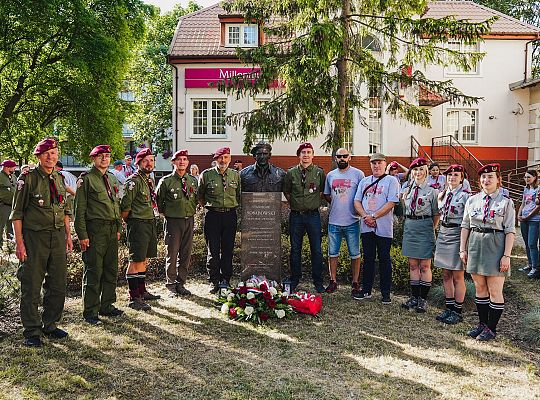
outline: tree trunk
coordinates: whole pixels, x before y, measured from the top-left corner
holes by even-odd
[[[343,0],[342,6],[341,23],[343,34],[343,40],[341,58],[337,61],[338,83],[338,115],[335,124],[333,143],[334,155],[337,148],[343,146],[343,141],[347,127],[347,117],[348,109],[347,102],[349,86],[348,65],[348,61],[350,50],[350,25],[349,18],[351,11],[351,0]]]

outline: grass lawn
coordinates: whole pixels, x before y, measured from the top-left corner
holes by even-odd
[[[105,318],[102,326],[92,327],[81,322],[81,298],[68,298],[62,327],[69,331],[70,339],[56,342],[45,339],[43,349],[29,349],[22,346],[20,331],[0,341],[0,399],[28,398],[89,399],[429,399],[540,399],[540,349],[520,340],[519,333],[511,333],[519,324],[519,316],[535,305],[540,306],[540,281],[529,282],[517,270],[508,286],[508,312],[504,315],[497,341],[480,343],[465,336],[466,330],[478,321],[472,312],[466,314],[465,323],[449,327],[434,321],[439,309],[432,307],[423,315],[401,310],[399,306],[404,296],[394,296],[392,306],[383,306],[378,297],[362,302],[351,300],[349,287],[343,285],[337,293],[323,295],[323,309],[319,318],[297,315],[289,320],[269,323],[263,327],[230,321],[221,315],[204,281],[192,281],[187,286],[195,295],[185,299],[167,299],[163,286],[154,284],[151,289],[166,298],[152,303],[152,311],[145,313],[126,309],[126,314],[116,319]],[[120,307],[125,308],[126,288],[118,289]]]

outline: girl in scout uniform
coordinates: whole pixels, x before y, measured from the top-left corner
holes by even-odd
[[[438,190],[428,185],[427,178],[428,172],[427,163],[424,158],[416,158],[409,167],[413,180],[404,193],[403,198],[405,213],[405,218],[402,249],[402,254],[409,258],[410,272],[411,296],[401,307],[423,313],[427,310],[427,296],[432,282],[431,261],[434,253],[435,241],[434,227],[438,224],[439,217],[438,204],[437,200]]]
[[[471,193],[463,186],[464,174],[464,169],[462,165],[455,164],[448,167],[443,173],[446,177],[447,188],[437,196],[440,216],[440,225],[436,243],[434,263],[437,267],[443,268],[443,283],[445,295],[446,309],[435,318],[447,324],[455,324],[462,321],[462,309],[466,288],[464,278],[464,268],[459,255],[461,227],[465,205]]]
[[[429,167],[428,185],[438,190],[442,190],[445,186],[446,182],[445,176],[440,174],[439,164],[435,163],[431,163]]]
[[[528,266],[523,268],[519,271],[528,272],[529,278],[540,274],[538,242],[539,238],[540,216],[538,213],[540,206],[536,205],[538,198],[538,174],[536,170],[530,169],[525,173],[524,178],[526,185],[523,191],[523,195],[521,205],[518,211],[518,219],[520,222],[521,233],[525,243],[528,262]]]
[[[474,281],[476,290],[476,303],[479,319],[479,325],[468,332],[469,336],[482,341],[490,340],[495,338],[497,325],[504,308],[503,288],[505,277],[510,275],[510,255],[515,235],[515,211],[513,201],[504,195],[500,189],[501,179],[499,163],[485,165],[479,169],[481,191],[475,195],[470,197],[466,204],[463,218],[460,245],[460,257]]]

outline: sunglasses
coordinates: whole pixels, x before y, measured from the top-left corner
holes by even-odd
[[[350,156],[348,155],[350,154],[342,154],[340,155],[335,155],[336,158],[339,159],[343,158],[344,159]]]

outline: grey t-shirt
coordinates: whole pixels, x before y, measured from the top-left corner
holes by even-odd
[[[366,193],[362,196],[365,189],[378,179],[373,176],[365,177],[360,183],[354,200],[360,201],[365,211],[369,214],[375,213],[380,209],[388,202],[399,203],[399,184],[395,177],[387,175],[378,182],[367,189]],[[393,214],[391,211],[376,220],[376,228],[368,227],[362,220],[361,225],[361,233],[374,232],[379,237],[393,238]]]
[[[329,172],[326,178],[324,193],[326,195],[331,195],[331,199],[329,219],[329,223],[333,225],[344,226],[348,226],[358,221],[359,217],[354,208],[354,199],[359,183],[364,177],[364,173],[355,167],[351,167],[343,172],[338,169],[335,169]]]

